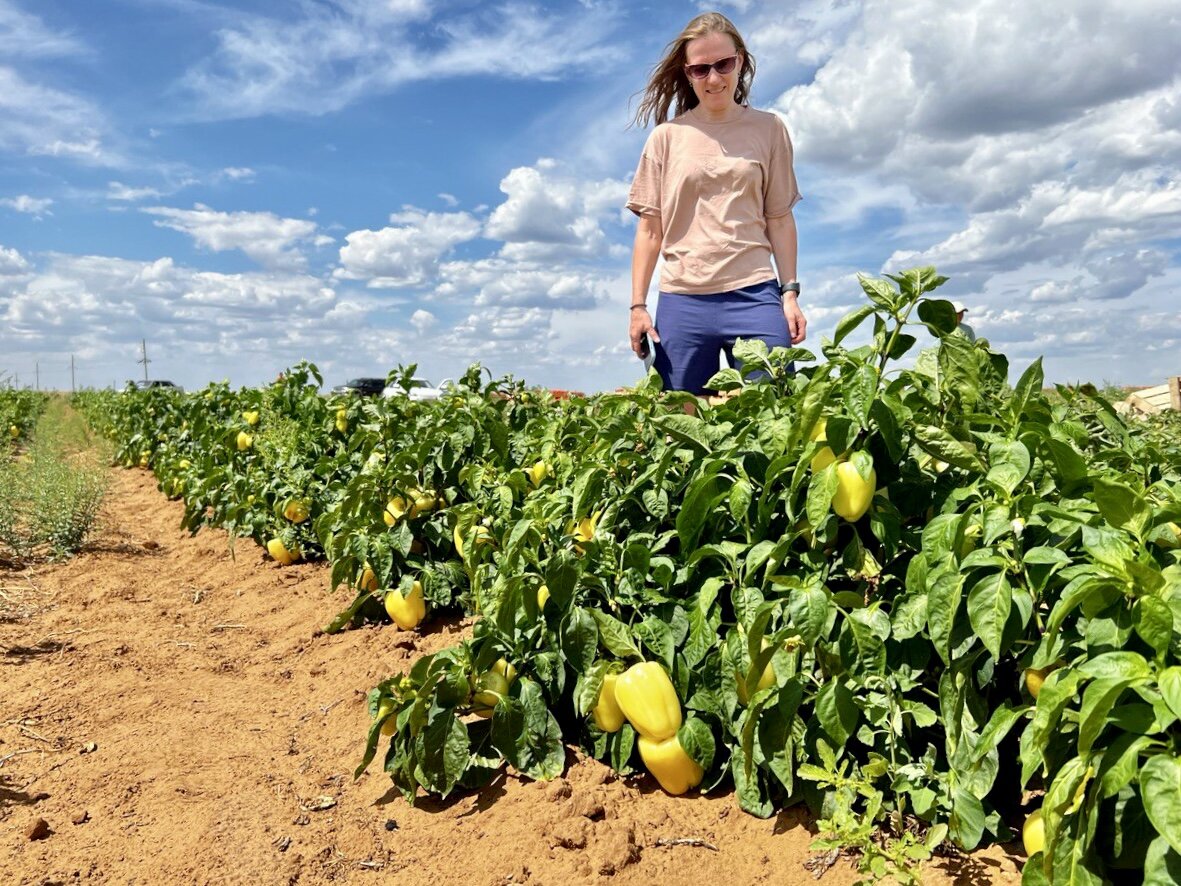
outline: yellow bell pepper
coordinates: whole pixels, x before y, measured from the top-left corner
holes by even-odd
[[[704,773],[703,768],[685,752],[676,736],[660,741],[641,735],[638,742],[641,756],[645,766],[667,793],[674,795],[680,795],[701,783]]]
[[[236,441],[237,450],[242,451],[247,450],[252,447],[253,440],[252,436],[248,434],[244,431],[240,431],[237,436]]]
[[[257,426],[259,419],[259,411],[243,411],[242,416],[245,422],[250,426]]]
[[[512,684],[515,680],[517,675],[517,669],[510,663],[506,659],[502,657],[495,662],[490,670],[504,677],[508,684]]]
[[[868,482],[862,478],[852,463],[844,462],[837,465],[838,486],[832,500],[832,510],[841,517],[850,522],[858,521],[867,511],[876,490],[876,472],[871,469]]]
[[[682,724],[682,710],[676,691],[667,673],[658,662],[644,662],[633,666],[616,679],[615,697],[623,713],[634,728],[642,735],[659,742],[674,737]]]
[[[616,697],[616,684],[620,675],[614,673],[605,675],[601,688],[598,700],[592,712],[593,720],[601,731],[609,733],[617,732],[622,727],[625,717]]]
[[[269,554],[281,565],[290,565],[301,557],[301,552],[297,549],[289,551],[280,538],[276,537],[269,540],[266,544],[266,548]]]
[[[380,585],[373,570],[368,564],[365,564],[363,570],[361,578],[359,582],[359,587],[363,590],[371,592],[376,591]]]
[[[402,496],[394,496],[388,501],[387,506],[383,514],[383,519],[386,525],[392,527],[401,517],[407,513],[410,507]]]
[[[818,473],[838,459],[831,449],[826,444],[812,459],[810,464],[813,474]],[[826,419],[821,419],[814,427],[810,435],[810,440],[814,442],[822,439],[827,444],[826,433]]]
[[[416,580],[409,594],[404,597],[399,590],[393,589],[385,596],[384,603],[387,612],[399,628],[405,630],[412,630],[420,624],[426,613],[426,607],[421,582]]]
[[[543,610],[550,597],[550,592],[547,585],[543,584],[538,588],[537,595],[537,602],[539,610]]]
[[[533,487],[537,487],[551,474],[551,468],[548,463],[538,460],[532,467],[524,469],[530,480]]]
[[[474,527],[475,544],[487,544],[492,543],[492,536],[488,529],[482,525]],[[465,558],[464,539],[457,524],[453,531],[453,539],[456,550],[461,559]],[[469,532],[469,537],[473,533]]]
[[[306,502],[299,500],[293,500],[287,504],[283,512],[284,517],[288,520],[294,523],[300,523],[308,519],[310,512],[309,506]]]

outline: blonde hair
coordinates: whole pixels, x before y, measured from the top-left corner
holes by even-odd
[[[742,64],[734,97],[736,104],[746,104],[755,71],[755,62],[737,29],[727,17],[717,12],[708,12],[696,17],[689,22],[678,37],[667,46],[664,57],[653,69],[633,122],[645,128],[650,122],[658,124],[668,121],[670,108],[675,102],[674,117],[700,104],[684,70],[687,43],[712,33],[725,34],[731,38],[738,53],[742,54]]]

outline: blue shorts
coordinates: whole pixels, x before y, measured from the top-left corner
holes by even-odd
[[[706,392],[705,384],[719,369],[719,355],[724,353],[730,367],[736,367],[732,349],[736,339],[761,339],[770,347],[790,347],[790,335],[777,282],[773,280],[722,293],[701,295],[660,292],[655,326],[661,342],[655,343],[654,367],[661,377],[665,390],[686,391],[700,395]]]

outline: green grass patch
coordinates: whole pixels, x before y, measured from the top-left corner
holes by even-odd
[[[92,433],[82,416],[71,408],[64,397],[53,397],[40,417],[26,447],[8,447],[0,453],[0,560],[11,565],[21,565],[40,560],[65,558],[79,550],[94,529],[107,482],[106,463],[109,459],[109,445]]]

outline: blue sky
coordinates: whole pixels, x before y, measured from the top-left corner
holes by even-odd
[[[458,375],[471,361],[534,383],[593,391],[633,382],[642,370],[625,343],[633,219],[621,208],[646,132],[629,126],[629,104],[665,45],[703,5],[675,2],[480,3],[469,0],[274,0],[0,0],[0,376],[67,388],[72,354],[79,384],[107,385],[140,376],[138,341],[147,338],[153,373],[195,388],[215,379],[256,385],[301,358],[315,360],[329,383],[415,361],[432,380]],[[1049,379],[1152,384],[1181,371],[1181,22],[1174,0],[1078,1],[1064,6],[989,0],[809,0],[793,3],[746,1],[717,4],[742,30],[758,63],[752,104],[781,114],[793,135],[801,191],[799,274],[814,347],[861,298],[855,275],[931,263],[952,279],[944,291],[969,305],[968,321],[1019,369],[1042,354]]]

